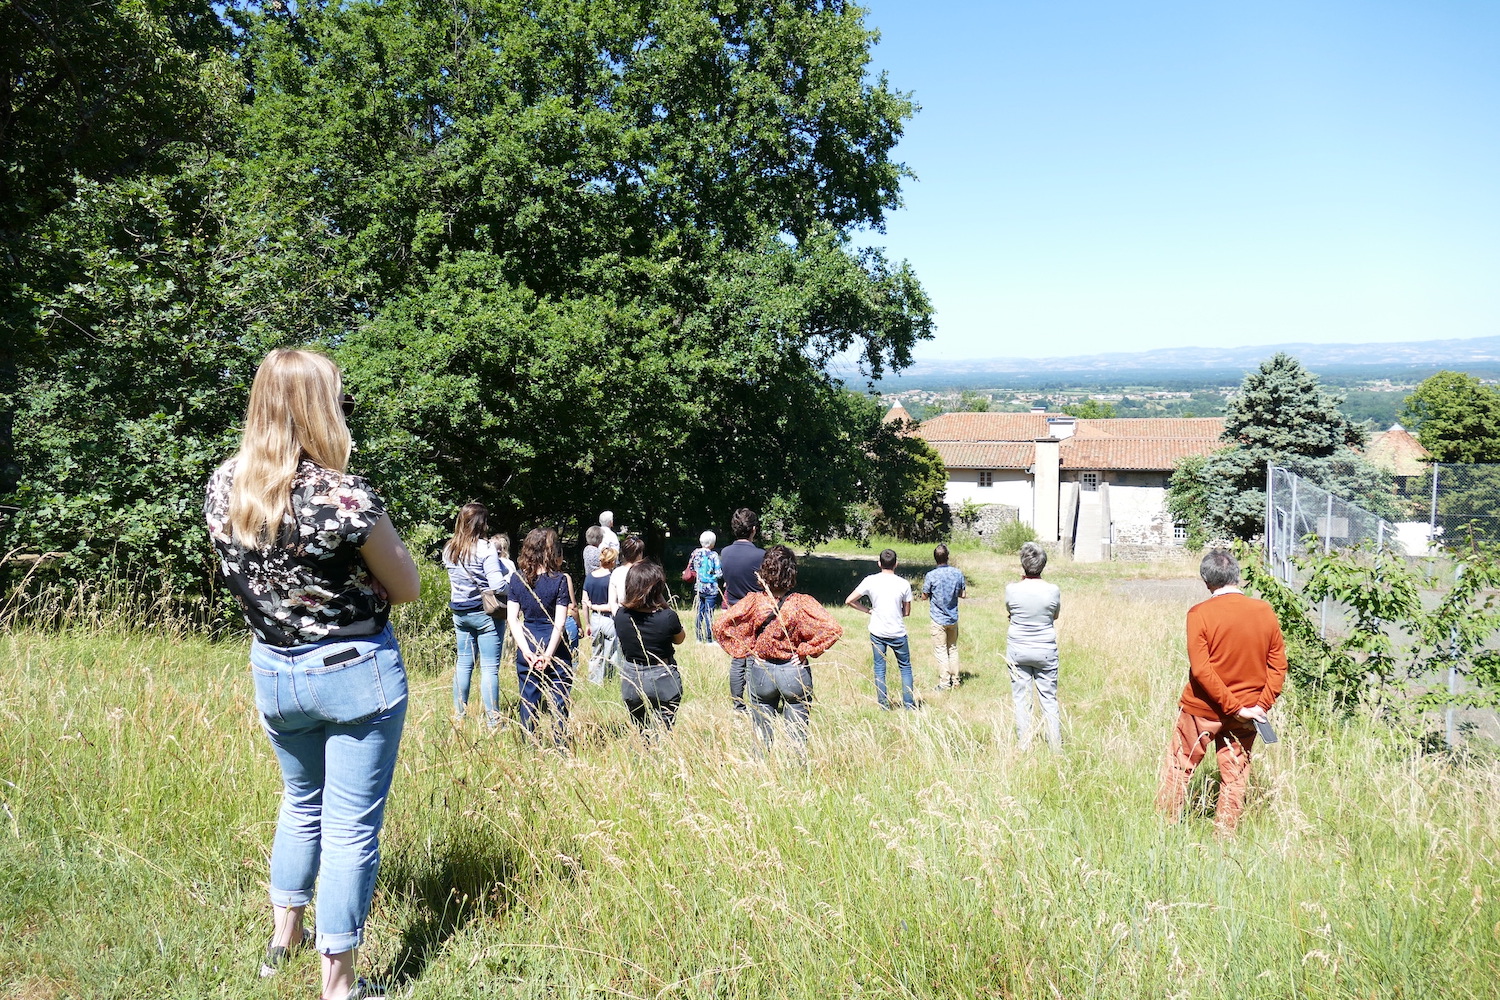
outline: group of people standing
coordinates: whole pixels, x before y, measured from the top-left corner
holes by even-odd
[[[257,712],[282,772],[282,796],[270,860],[272,930],[261,961],[262,976],[276,975],[294,952],[313,946],[322,958],[322,1000],[370,1000],[383,994],[354,972],[380,860],[379,837],[406,715],[409,688],[401,652],[389,625],[390,607],[419,597],[420,576],[374,485],[346,470],[353,445],[346,422],[356,403],[331,359],[313,350],[275,350],[262,361],[252,385],[240,447],[207,483],[204,514],[221,575],[253,635],[249,657]],[[557,736],[566,724],[579,608],[556,531],[542,526],[528,532],[513,563],[505,535],[490,536],[485,507],[469,503],[460,510],[444,553],[458,654],[453,687],[454,711],[465,711],[477,664],[485,719],[499,723],[499,671],[505,631],[514,637],[523,726],[534,732],[543,709],[551,708]],[[799,745],[806,739],[814,681],[810,662],[833,647],[844,631],[814,598],[797,592],[797,558],[786,546],[758,547],[756,512],[742,508],[731,518],[734,542],[716,554],[713,534],[705,532],[688,565],[700,605],[694,628],[700,641],[715,640],[729,656],[729,689],[736,711],[751,713],[760,738],[770,744],[780,716]],[[1240,593],[1238,566],[1226,552],[1210,552],[1199,570],[1211,597],[1188,612],[1189,677],[1163,766],[1158,805],[1171,816],[1181,815],[1191,774],[1213,745],[1223,779],[1217,820],[1231,830],[1242,812],[1254,739],[1274,740],[1267,714],[1280,693],[1287,666],[1279,625],[1269,605]],[[637,726],[670,728],[683,692],[674,650],[687,639],[660,565],[646,559],[639,537],[619,538],[607,511],[586,548],[583,608],[602,683],[612,664],[620,675],[623,699]],[[1029,735],[1032,688],[1039,694],[1049,744],[1059,746],[1056,619],[1062,608],[1058,588],[1041,580],[1046,551],[1030,543],[1020,553],[1024,578],[1006,587],[1009,661],[1020,741]],[[901,669],[903,706],[916,707],[906,626],[914,597],[890,549],[846,601],[868,613],[878,701],[888,709],[884,656],[893,655]],[[930,604],[940,689],[962,684],[957,653],[958,606],[967,584],[940,545],[920,593]],[[303,926],[317,884],[316,933]],[[713,617],[721,592],[728,611]]]

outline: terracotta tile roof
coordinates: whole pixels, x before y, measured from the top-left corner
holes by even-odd
[[[1087,438],[1079,436],[1065,441],[1060,446],[1061,469],[1073,470],[1171,471],[1180,459],[1190,455],[1207,455],[1221,446],[1217,439],[1199,438]]]
[[[1047,414],[985,412],[987,413],[953,412],[938,415],[920,423],[917,434],[934,444],[940,441],[974,443],[1031,441],[1048,435]]]
[[[1387,431],[1371,434],[1365,450],[1371,463],[1398,476],[1423,476],[1429,467],[1426,461],[1430,454],[1409,431],[1397,424]]]
[[[1030,443],[1001,443],[979,444],[956,442],[929,442],[948,468],[1007,469],[1025,469],[1034,462],[1034,445]]]
[[[1112,418],[1076,420],[1074,435],[1064,439],[1060,447],[1062,468],[1076,470],[1170,470],[1185,456],[1209,453],[1221,447],[1222,418]],[[1059,414],[1004,413],[947,413],[922,422],[915,432],[933,446],[949,468],[1026,468],[1034,462],[1034,440],[1050,435],[1048,418],[1059,419]]]
[[[1139,439],[1174,439],[1219,441],[1224,429],[1223,418],[1111,418],[1079,420],[1075,436],[1080,438]]]
[[[913,420],[908,410],[898,401],[893,404],[883,418],[883,423],[890,423],[898,421],[903,422]]]

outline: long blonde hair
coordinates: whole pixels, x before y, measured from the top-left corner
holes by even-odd
[[[316,351],[279,349],[271,351],[259,366],[251,391],[229,499],[229,522],[231,535],[241,547],[269,548],[280,537],[282,516],[291,512],[291,485],[299,463],[304,457],[318,465],[341,473],[346,470],[352,442],[342,412],[342,384],[340,370],[330,358]]]
[[[473,502],[464,505],[460,510],[455,522],[453,535],[444,547],[444,559],[455,565],[461,565],[471,558],[478,542],[488,534],[487,509],[482,503]]]

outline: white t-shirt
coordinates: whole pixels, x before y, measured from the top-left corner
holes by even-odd
[[[893,573],[881,572],[866,577],[854,591],[854,596],[869,596],[871,607],[869,630],[871,635],[891,639],[906,637],[904,607],[914,599],[909,582],[902,577]]]
[[[616,532],[610,527],[600,525],[602,536],[599,549],[614,548],[618,554],[620,546],[620,541]]]
[[[618,607],[624,603],[626,578],[633,563],[616,566],[611,572],[608,594],[610,603]]]

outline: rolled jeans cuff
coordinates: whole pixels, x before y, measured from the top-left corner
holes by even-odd
[[[315,948],[321,955],[334,955],[353,950],[359,947],[362,943],[362,930],[336,934],[326,934],[319,932],[316,936]]]
[[[287,908],[307,906],[311,903],[313,896],[313,889],[301,890],[280,890],[272,886],[269,893],[270,900],[273,905]]]

